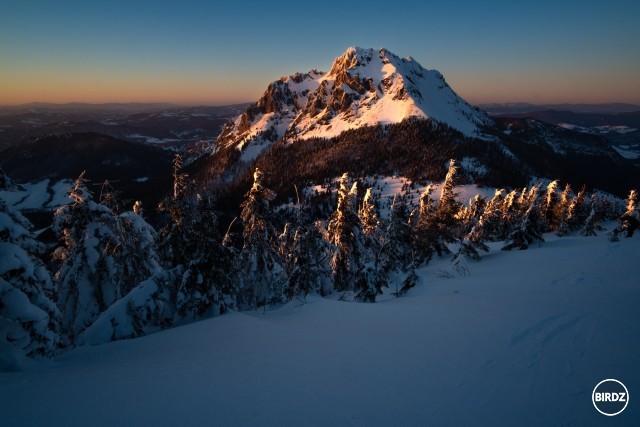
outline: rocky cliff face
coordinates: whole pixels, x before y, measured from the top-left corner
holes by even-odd
[[[240,162],[250,162],[257,158],[267,147],[280,138],[292,141],[314,137],[332,138],[347,130],[380,124],[398,123],[409,117],[423,118],[446,124],[470,137],[484,138],[483,129],[494,125],[486,114],[468,104],[451,89],[439,72],[425,69],[411,57],[401,58],[384,49],[377,50],[352,47],[335,59],[329,73],[324,73],[314,70],[304,74],[297,73],[271,83],[261,98],[234,121],[227,124],[216,143],[216,150],[234,148],[240,151]]]

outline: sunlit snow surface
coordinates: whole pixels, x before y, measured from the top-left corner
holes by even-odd
[[[638,425],[640,406],[633,403],[640,387],[640,344],[637,327],[640,323],[640,267],[637,256],[640,251],[640,235],[611,244],[604,232],[595,237],[545,235],[548,242],[525,251],[501,252],[497,243],[481,262],[469,264],[468,275],[457,274],[447,259],[439,259],[420,271],[421,282],[404,297],[382,296],[376,304],[340,302],[337,294],[330,298],[310,297],[273,310],[229,314],[137,339],[72,350],[56,359],[21,372],[0,373],[0,411],[2,425],[130,426],[137,425],[172,426],[274,425],[283,426],[499,425],[520,426],[563,425]],[[610,420],[594,410],[590,396],[597,382],[616,377],[629,388],[630,404],[622,414]]]
[[[280,110],[251,115],[246,130],[242,125],[247,116],[243,114],[235,119],[233,137],[228,141],[242,151],[240,161],[249,162],[254,160],[276,140],[287,135],[288,139],[333,138],[347,130],[380,124],[398,123],[410,117],[428,118],[447,125],[470,137],[488,139],[482,132],[482,127],[491,124],[491,120],[482,112],[474,108],[456,94],[438,71],[426,69],[411,57],[401,58],[385,49],[377,50],[352,47],[334,61],[332,68],[327,74],[312,70],[308,74],[283,77],[280,81],[293,98],[292,105],[282,106]],[[372,88],[359,94],[347,84],[341,82],[345,75],[365,81],[369,78]],[[353,97],[354,101],[345,111],[334,111],[331,105],[333,93],[342,93],[337,100],[341,109],[344,97]],[[312,114],[304,107],[321,100],[323,106]],[[263,133],[271,129],[275,138],[265,140]]]

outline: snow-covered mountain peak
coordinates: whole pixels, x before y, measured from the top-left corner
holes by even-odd
[[[217,149],[233,146],[242,151],[241,160],[247,162],[252,161],[270,144],[281,138],[291,141],[316,137],[327,138],[334,137],[347,130],[380,124],[397,123],[411,117],[430,119],[447,125],[470,137],[483,138],[482,128],[493,124],[487,115],[469,105],[452,90],[438,71],[425,69],[412,57],[401,58],[384,48],[379,50],[351,47],[335,59],[329,72],[324,74],[316,70],[284,77],[270,84],[262,97],[233,122],[225,127],[217,142]]]
[[[377,50],[368,48],[350,47],[341,55],[335,59],[332,65],[331,70],[327,73],[326,78],[334,78],[342,73],[347,72],[352,75],[361,74],[369,76],[371,72],[381,70],[387,64],[391,64],[391,68],[396,69],[399,63],[417,64],[418,68],[422,68],[410,55],[405,58],[401,58],[384,48]]]
[[[379,54],[373,49],[365,49],[353,46],[355,47],[350,47],[341,55],[336,58],[333,62],[331,69],[327,74],[327,78],[335,77],[343,73],[369,63],[373,58],[373,56]]]

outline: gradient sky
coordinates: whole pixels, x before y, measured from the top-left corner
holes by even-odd
[[[265,2],[228,0],[223,6],[213,1],[69,0],[0,0],[0,105],[37,101],[56,102],[159,102],[223,104],[256,100],[269,83],[280,76],[314,68],[329,70],[332,60],[352,45],[376,48],[385,47],[400,56],[411,55],[425,67],[438,69],[457,92],[471,103],[493,102],[580,103],[617,102],[640,103],[640,0],[578,1],[483,1],[450,0],[405,2],[401,1],[273,1]]]

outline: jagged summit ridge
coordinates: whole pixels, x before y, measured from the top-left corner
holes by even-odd
[[[484,113],[469,105],[452,90],[438,71],[426,69],[411,57],[401,58],[385,49],[376,50],[351,47],[335,59],[329,72],[324,73],[314,70],[303,74],[297,73],[271,83],[261,98],[234,121],[226,125],[217,142],[217,148],[233,146],[242,151],[241,160],[248,162],[254,159],[273,142],[282,137],[291,141],[316,137],[334,137],[346,130],[383,123],[397,123],[409,117],[427,118],[446,124],[468,136],[482,138],[481,127],[492,125],[491,119]]]

